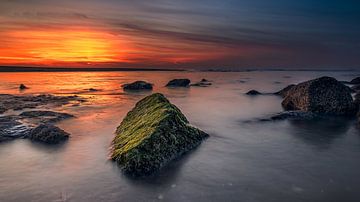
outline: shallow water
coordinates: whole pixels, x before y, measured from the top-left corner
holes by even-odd
[[[162,201],[337,201],[360,201],[360,130],[356,128],[353,121],[335,120],[324,122],[285,121],[271,122],[247,122],[265,116],[281,111],[281,98],[268,95],[252,97],[243,94],[252,88],[264,92],[274,92],[290,84],[325,75],[333,76],[341,80],[349,80],[360,74],[359,72],[248,72],[226,73],[186,72],[77,72],[63,73],[0,73],[0,93],[27,94],[49,93],[60,95],[76,94],[90,100],[78,106],[68,105],[54,110],[73,113],[77,117],[57,124],[72,135],[68,142],[57,146],[47,146],[20,139],[0,144],[0,201]],[[180,160],[173,163],[155,176],[144,179],[130,179],[124,176],[116,165],[108,159],[109,144],[114,136],[114,131],[125,115],[138,100],[151,93],[126,93],[121,90],[120,85],[137,80],[145,80],[155,84],[154,92],[164,93],[188,118],[192,124],[199,127],[211,135],[201,146]],[[211,87],[192,87],[188,89],[168,89],[163,87],[169,79],[188,77],[194,82],[205,78],[214,82]],[[21,93],[17,87],[22,82],[31,88]],[[87,92],[88,88],[97,88],[98,92]]]

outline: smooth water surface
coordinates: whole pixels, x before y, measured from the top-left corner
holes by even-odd
[[[68,142],[55,146],[48,146],[21,139],[0,144],[0,201],[117,201],[293,201],[360,201],[360,131],[353,121],[336,120],[323,122],[280,121],[276,122],[262,122],[250,121],[282,111],[281,97],[269,95],[250,97],[243,94],[252,88],[264,92],[274,92],[290,84],[325,75],[333,76],[341,80],[349,80],[360,74],[355,72],[240,72],[236,73],[178,72],[62,72],[60,73],[0,73],[0,93],[19,94],[32,94],[49,93],[59,95],[79,95],[89,100],[79,106],[68,105],[54,110],[72,113],[77,117],[57,124],[72,135]],[[155,84],[153,92],[162,92],[183,111],[192,124],[202,129],[212,135],[201,146],[163,170],[155,176],[144,179],[132,179],[124,176],[116,165],[108,159],[110,144],[117,126],[136,102],[152,92],[128,93],[122,91],[121,85],[136,80],[145,80]],[[163,86],[172,78],[190,78],[194,83],[204,78],[213,81],[213,85],[205,88],[199,87],[168,89]],[[17,87],[22,82],[31,88],[20,93]],[[99,92],[88,92],[88,88],[97,88]]]

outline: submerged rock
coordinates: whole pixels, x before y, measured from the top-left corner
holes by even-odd
[[[38,126],[30,131],[28,138],[34,141],[37,141],[49,144],[57,144],[66,140],[69,138],[70,134],[69,134],[63,130],[53,125],[49,124],[42,124]]]
[[[19,89],[22,90],[28,89],[28,87],[23,84],[20,84]]]
[[[312,120],[320,117],[319,115],[311,112],[297,111],[284,111],[286,112],[281,112],[277,114],[273,115],[268,118],[266,118],[258,119],[261,121],[271,121],[288,120]]]
[[[37,119],[42,123],[52,123],[67,119],[71,118],[75,117],[74,116],[70,114],[57,112],[49,111],[28,111],[21,113],[19,116],[22,118],[30,118]]]
[[[2,141],[9,140],[17,138],[22,138],[27,136],[30,130],[30,127],[20,122],[16,119],[16,116],[2,116],[4,117],[0,117],[0,142]]]
[[[124,90],[152,90],[153,88],[153,84],[143,81],[136,81],[134,82],[129,84],[125,84],[122,86]]]
[[[286,97],[287,96],[289,91],[294,87],[297,85],[294,84],[290,84],[292,85],[289,85],[283,89],[279,91],[274,93],[275,95],[279,95],[283,97]]]
[[[354,115],[356,112],[356,108],[351,95],[346,86],[335,79],[330,77],[322,77],[320,78],[304,82],[292,87],[283,101],[282,104],[285,110],[299,110],[307,112],[312,112],[321,114],[338,115]]]
[[[246,95],[260,95],[263,94],[258,91],[254,90],[251,90],[247,92]]]
[[[360,85],[355,85],[350,88],[354,91],[352,92],[355,92],[360,91]]]
[[[188,79],[174,79],[170,81],[169,81],[166,86],[167,87],[188,87],[191,81]]]
[[[77,96],[60,96],[48,95],[26,96],[18,96],[7,94],[0,94],[0,106],[6,110],[19,110],[35,108],[39,106],[50,105],[55,105],[59,106],[63,105],[68,104],[71,102],[84,102],[85,100]]]
[[[169,102],[162,94],[157,93],[146,97],[138,102],[132,110],[127,115],[117,129],[116,136],[113,141],[112,153],[111,158],[118,163],[126,174],[134,176],[140,176],[149,175],[159,170],[173,160],[198,146],[209,135],[204,132],[190,125],[186,118],[177,107]]]
[[[360,84],[360,77],[358,77],[354,78],[354,79],[350,81],[350,84],[355,84],[353,85],[358,84]]]

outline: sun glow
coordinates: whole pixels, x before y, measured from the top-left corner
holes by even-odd
[[[97,31],[83,30],[63,30],[57,31],[53,30],[49,31],[17,31],[8,33],[9,38],[17,39],[15,45],[14,43],[10,46],[6,46],[0,49],[0,58],[3,63],[12,63],[16,62],[45,64],[46,65],[60,63],[83,63],[83,64],[116,62],[126,61],[126,56],[125,52],[128,50],[127,43],[123,42],[120,38],[110,34]]]

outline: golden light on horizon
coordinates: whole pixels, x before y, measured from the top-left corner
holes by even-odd
[[[121,39],[117,37],[107,33],[97,31],[85,30],[62,30],[32,31],[16,31],[8,33],[9,37],[18,39],[16,44],[11,44],[11,47],[6,47],[0,48],[0,58],[3,63],[8,61],[10,63],[16,62],[45,64],[45,65],[57,63],[82,63],[87,64],[96,63],[117,62],[126,61],[126,51],[128,51],[127,43],[121,43]]]

